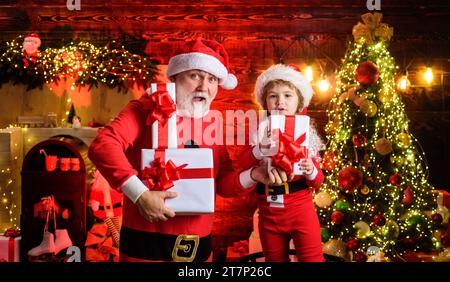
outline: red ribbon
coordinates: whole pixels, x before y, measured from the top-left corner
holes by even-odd
[[[166,84],[157,84],[157,91],[152,94],[148,96],[149,100],[144,107],[144,109],[150,109],[151,111],[147,118],[146,123],[147,125],[151,125],[154,121],[158,121],[164,126],[167,122],[169,118],[173,115],[176,110],[176,106],[173,100],[169,94],[166,89],[162,89]]]
[[[9,237],[8,244],[8,260],[9,262],[13,262],[15,257],[15,238],[20,236],[20,231],[13,228],[8,228],[4,234],[5,237]]]
[[[305,141],[306,137],[306,132],[300,136],[294,141],[292,137],[288,134],[284,134],[279,128],[274,134],[278,134],[279,140],[279,149],[277,154],[272,157],[273,165],[284,170],[288,174],[292,174],[293,170],[293,164],[300,161],[301,158],[306,158],[308,153],[307,148],[300,145]],[[287,126],[284,128],[292,128],[294,127]],[[288,120],[288,117],[286,117],[286,125]]]
[[[146,167],[141,171],[142,175],[142,179],[150,190],[159,191],[166,191],[174,186],[173,181],[181,179],[196,178],[213,178],[213,168],[184,169],[188,164],[177,166],[169,159],[165,164],[164,150],[155,150],[155,157],[152,162],[150,167]]]

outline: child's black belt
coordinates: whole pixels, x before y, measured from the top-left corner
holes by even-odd
[[[275,195],[288,194],[296,192],[308,188],[305,177],[300,179],[296,181],[284,183],[283,185],[277,186],[271,186],[265,185],[262,183],[258,183],[256,187],[256,191],[258,194],[267,195]]]

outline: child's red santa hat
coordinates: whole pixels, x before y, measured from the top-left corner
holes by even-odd
[[[306,108],[308,106],[313,94],[313,90],[309,82],[305,76],[301,74],[299,70],[296,66],[292,65],[276,64],[278,65],[273,65],[262,73],[257,79],[255,86],[255,91],[257,100],[262,106],[265,103],[263,95],[263,91],[265,86],[271,81],[276,80],[282,80],[290,82],[294,85],[303,97],[303,108]]]
[[[199,38],[193,41],[189,41],[184,44],[178,54],[171,58],[168,65],[167,74],[169,78],[179,73],[190,70],[196,69],[204,71],[216,76],[219,80],[219,85],[225,89],[234,89],[237,85],[237,78],[232,74],[229,71],[228,55],[223,46],[214,40],[208,40],[201,38]]]

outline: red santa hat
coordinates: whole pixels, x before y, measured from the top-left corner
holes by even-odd
[[[276,80],[282,80],[290,82],[294,85],[303,97],[303,108],[306,108],[308,106],[313,94],[313,90],[309,82],[305,76],[301,74],[297,66],[292,65],[276,64],[278,65],[273,65],[262,73],[257,79],[255,86],[255,91],[257,100],[262,106],[265,103],[263,95],[263,91],[265,86],[271,81]]]
[[[170,77],[182,72],[195,69],[201,70],[209,73],[215,76],[219,79],[219,84],[222,88],[230,90],[235,88],[237,85],[237,79],[229,70],[228,55],[223,46],[214,40],[207,40],[202,38],[198,38],[195,40],[186,42],[181,48],[180,52],[169,60],[167,72],[167,76]]]
[[[38,34],[36,33],[34,33],[30,35],[25,37],[25,39],[31,40],[37,43],[38,46],[42,45],[41,44],[41,40]]]

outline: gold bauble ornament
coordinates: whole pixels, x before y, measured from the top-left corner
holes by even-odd
[[[381,138],[375,142],[375,150],[381,155],[386,155],[392,152],[392,145],[390,141],[388,139],[384,138]]]
[[[366,195],[368,195],[370,192],[370,188],[369,190],[368,186],[365,185],[364,187],[360,189],[361,194]]]
[[[330,195],[327,192],[323,191],[321,192],[319,192],[315,197],[315,202],[318,207],[323,208],[330,206],[332,203],[332,199]]]
[[[356,237],[360,239],[366,238],[370,233],[370,227],[366,222],[362,221],[357,221],[353,226],[356,230]]]
[[[360,109],[362,113],[363,112],[366,116],[371,117],[372,117],[376,114],[377,110],[377,106],[376,105],[373,101],[365,99],[360,105]]]
[[[410,146],[411,144],[411,140],[409,134],[405,133],[400,133],[396,136],[398,143],[398,145],[403,148],[406,148]]]
[[[323,244],[323,253],[341,258],[348,262],[352,260],[352,256],[351,252],[347,250],[346,243],[340,240],[336,239],[332,239]]]
[[[393,96],[391,93],[383,91],[381,91],[378,95],[378,100],[382,102],[382,103],[386,103],[390,101],[391,101],[391,100]]]
[[[378,228],[376,232],[386,240],[396,240],[399,235],[399,231],[400,231],[398,224],[393,220],[389,219],[385,222],[387,223],[381,227]]]

